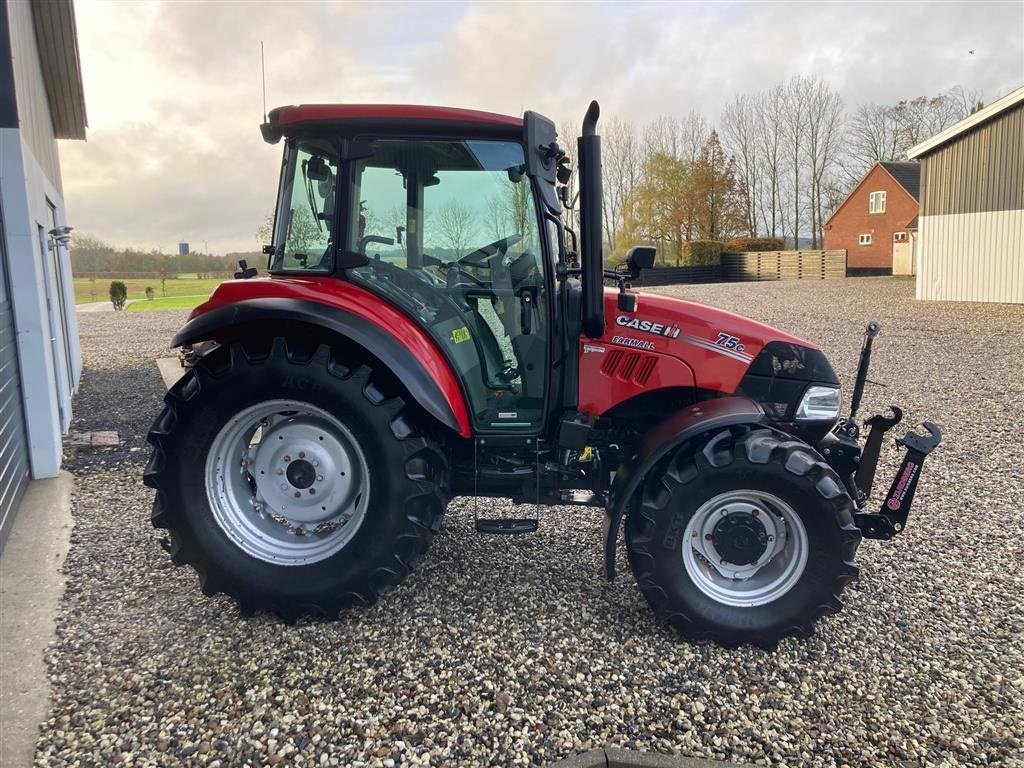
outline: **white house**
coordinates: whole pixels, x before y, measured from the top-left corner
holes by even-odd
[[[68,248],[68,233],[57,145],[57,139],[84,139],[87,125],[72,0],[0,0],[0,548],[5,540],[29,479],[56,476],[61,466],[62,436],[71,422],[71,398],[79,382],[81,361]]]

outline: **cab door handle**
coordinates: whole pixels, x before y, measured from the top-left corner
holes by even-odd
[[[521,308],[520,322],[523,335],[528,335],[532,334],[533,317],[533,312],[536,299],[536,289],[529,287],[520,289],[519,295]]]

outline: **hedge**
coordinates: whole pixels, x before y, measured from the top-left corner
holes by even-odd
[[[785,249],[785,243],[782,238],[768,237],[739,237],[728,240],[725,244],[724,251],[733,253],[752,252],[779,251]]]
[[[723,248],[723,243],[717,241],[701,240],[683,242],[682,254],[680,266],[713,266],[720,265]]]

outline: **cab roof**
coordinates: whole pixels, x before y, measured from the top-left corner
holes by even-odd
[[[303,104],[275,108],[269,113],[267,121],[261,128],[265,139],[272,143],[303,128],[331,128],[341,131],[349,129],[362,130],[376,129],[385,130],[400,130],[421,129],[431,132],[436,132],[520,134],[523,127],[523,118],[482,111],[440,106],[383,104]]]

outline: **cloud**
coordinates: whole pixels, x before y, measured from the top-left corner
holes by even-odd
[[[218,252],[254,249],[254,231],[274,202],[281,149],[263,144],[257,128],[262,116],[259,40],[265,41],[269,105],[320,101],[439,103],[517,114],[529,108],[549,114],[556,122],[577,121],[591,98],[601,99],[603,112],[642,124],[661,114],[681,116],[695,108],[714,121],[732,94],[767,88],[798,73],[819,75],[839,90],[848,106],[938,93],[957,84],[982,91],[989,102],[1024,82],[1024,7],[1017,3],[652,4],[576,3],[397,4],[387,3],[80,3],[76,6],[90,127],[88,142],[61,143],[65,190],[72,225],[120,245],[172,249],[180,237]]]

